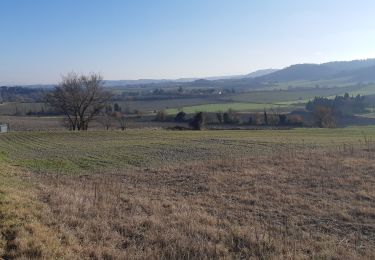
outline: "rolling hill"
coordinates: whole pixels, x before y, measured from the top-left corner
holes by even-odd
[[[255,78],[256,81],[261,82],[281,82],[303,80],[319,80],[326,79],[345,78],[349,81],[359,82],[364,81],[375,81],[375,59],[369,59],[365,60],[359,60],[339,62],[332,62],[320,64],[301,64],[293,65],[278,71],[259,77]]]
[[[145,81],[141,80],[132,83],[127,81],[114,81],[109,84],[108,80],[105,85],[121,87],[123,83],[128,87],[138,87],[141,83],[142,87],[159,88],[169,87],[200,88],[231,89],[246,90],[270,90],[274,88],[278,89],[291,86],[294,88],[304,87],[305,88],[312,88],[317,86],[327,88],[345,86],[354,86],[366,83],[375,83],[375,59],[369,59],[365,60],[339,61],[317,64],[297,64],[278,70],[271,69],[261,70],[245,75],[214,77],[199,79],[185,79],[154,81]]]
[[[104,82],[105,86],[110,87],[138,86],[139,85],[166,85],[164,84],[170,85],[174,83],[187,83],[201,84],[199,83],[209,84],[209,81],[233,80],[238,79],[250,79],[269,74],[277,71],[277,69],[263,69],[259,70],[243,75],[216,76],[199,78],[191,78],[169,79],[149,79],[127,80],[105,80]]]

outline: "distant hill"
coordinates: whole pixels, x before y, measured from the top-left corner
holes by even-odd
[[[337,61],[319,64],[300,64],[292,65],[283,69],[278,70],[274,69],[267,69],[255,71],[251,73],[243,75],[223,76],[200,78],[162,79],[119,80],[107,80],[104,82],[106,87],[125,87],[136,88],[140,86],[152,89],[157,88],[176,87],[197,88],[240,89],[244,90],[249,89],[262,89],[266,87],[271,87],[276,84],[280,83],[297,82],[311,82],[313,87],[313,81],[324,80],[333,82],[329,84],[323,84],[322,87],[336,87],[335,82],[338,81],[342,84],[350,84],[354,85],[358,83],[375,82],[375,59],[366,59],[368,60]]]
[[[229,80],[234,79],[253,78],[266,75],[277,71],[277,69],[262,69],[264,70],[259,70],[243,75],[218,76],[199,78],[191,78],[169,79],[150,79],[128,80],[105,80],[104,82],[105,86],[110,87],[134,86],[141,85],[155,84],[178,83],[193,83],[194,85],[198,85],[201,83],[205,85],[209,84],[211,85],[208,81]]]
[[[169,80],[161,79],[162,80],[150,79],[140,79],[138,80],[105,80],[104,83],[105,86],[108,87],[126,86],[131,85],[139,85],[152,84],[156,84],[169,82]]]
[[[370,67],[375,66],[375,59],[368,59],[364,60],[360,60],[346,61],[341,61],[331,62],[323,64],[324,65],[327,67],[329,67],[338,72],[349,71],[353,71],[361,69]]]
[[[309,64],[301,64],[297,65],[294,65],[267,75],[259,77],[256,77],[257,81],[270,82],[275,82],[273,81],[279,82],[301,80],[313,80],[325,78],[334,75],[335,71],[329,67],[323,65]]]
[[[205,78],[203,79],[210,80],[224,80],[229,79],[227,80],[234,79],[245,79],[254,78],[270,74],[274,72],[278,71],[278,69],[261,69],[263,70],[259,70],[249,73],[250,74],[231,76],[212,77]]]
[[[347,77],[356,81],[375,81],[375,75],[374,71],[375,65],[375,59],[368,59],[366,60],[360,60],[336,62],[332,62],[320,64],[301,64],[293,65],[278,71],[256,78],[257,82],[283,82],[301,80],[316,80],[338,78]]]
[[[375,82],[375,66],[370,66],[372,67],[366,67],[359,69],[341,72],[342,73],[337,74],[337,76],[343,77],[347,77],[354,81],[361,82]]]
[[[290,66],[280,70],[262,70],[249,74],[244,77],[234,77],[227,79],[214,80],[209,82],[197,81],[185,84],[186,87],[206,87],[224,89],[256,90],[278,88],[278,86],[287,85],[291,86],[295,88],[302,87],[336,87],[348,85],[364,87],[362,83],[375,83],[375,59],[368,59],[367,60],[339,61],[320,64],[298,64]],[[320,81],[323,83],[315,83],[315,81]]]
[[[278,69],[264,69],[262,70],[258,70],[248,74],[243,77],[244,78],[253,78],[267,75],[278,71]]]

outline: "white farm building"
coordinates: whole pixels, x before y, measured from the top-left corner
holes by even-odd
[[[9,129],[8,124],[4,124],[0,123],[0,133],[5,133],[9,131]]]

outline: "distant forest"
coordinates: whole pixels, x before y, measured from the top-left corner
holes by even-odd
[[[335,114],[342,115],[350,115],[355,114],[362,113],[366,112],[368,105],[364,96],[359,95],[352,97],[347,93],[343,96],[337,96],[333,99],[326,98],[322,97],[315,97],[314,100],[308,102],[306,106],[307,110],[312,112],[316,111],[319,107],[323,107],[330,108]]]
[[[23,87],[11,87],[4,86],[0,87],[0,102],[44,102],[46,93],[50,90],[40,88],[38,89]]]

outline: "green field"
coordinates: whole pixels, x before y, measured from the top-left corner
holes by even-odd
[[[232,157],[239,157],[251,154],[265,154],[279,151],[285,147],[293,147],[316,146],[349,143],[358,143],[367,138],[375,136],[375,127],[354,127],[339,129],[306,129],[284,130],[263,130],[241,131],[236,130],[220,131],[177,131],[155,130],[131,130],[123,132],[116,131],[110,132],[103,131],[82,133],[68,132],[16,132],[0,135],[0,152],[13,163],[34,171],[43,172],[53,172],[74,173],[98,171],[110,168],[116,169],[146,167],[154,167],[162,165],[184,164],[185,162]]]
[[[312,80],[305,80],[293,81],[278,83],[273,87],[273,89],[277,89],[281,88],[286,90],[292,88],[313,88],[317,87],[326,88],[344,88],[351,87],[356,84],[355,82],[351,82],[350,79],[346,78],[334,78],[334,79]]]
[[[265,91],[255,91],[233,94],[217,95],[207,98],[174,99],[166,100],[138,101],[131,101],[128,105],[144,111],[148,111],[166,109],[169,114],[174,114],[182,110],[189,114],[201,111],[206,112],[215,112],[224,111],[231,109],[238,111],[247,111],[252,112],[257,111],[261,111],[265,109],[278,108],[286,110],[294,109],[295,105],[304,106],[304,104],[315,97],[334,97],[337,95],[343,95],[347,92],[351,95],[366,95],[375,94],[375,85],[368,85],[359,87],[351,84],[339,85],[329,85],[329,87],[321,87],[327,85],[312,84],[316,82],[295,82],[289,86],[296,89],[290,89],[286,88],[282,85],[278,85],[274,89]],[[123,102],[123,107],[127,102]],[[329,82],[333,84],[335,82]]]
[[[228,103],[209,104],[193,106],[183,107],[171,109],[166,109],[167,113],[172,114],[176,114],[177,112],[182,110],[186,113],[190,114],[198,112],[224,112],[230,109],[237,111],[255,112],[272,109],[287,108],[289,107],[289,105],[280,103],[280,104],[274,103],[276,104],[254,103],[247,103],[233,102]]]
[[[357,90],[353,90],[349,92],[349,94],[354,95],[374,95],[375,93],[375,85],[370,85],[363,87]]]
[[[301,101],[312,99],[317,96],[321,96],[325,97],[339,94],[343,94],[347,91],[351,91],[352,87],[346,88],[340,88],[336,87],[330,88],[317,88],[314,87],[305,89],[281,90],[277,89],[270,91],[256,91],[230,95],[228,98],[233,101],[243,102],[266,103],[275,103],[295,101]]]

